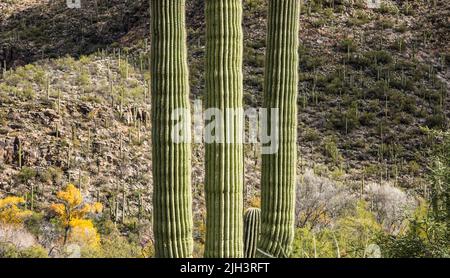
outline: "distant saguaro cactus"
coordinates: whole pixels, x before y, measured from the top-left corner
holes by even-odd
[[[190,168],[191,158],[191,145],[185,142],[179,143],[171,139],[172,123],[171,115],[175,109],[184,108],[189,110],[189,90],[185,22],[185,1],[150,0],[151,12],[152,38],[151,42],[152,114],[152,166],[154,183],[153,188],[153,200],[154,218],[153,225],[155,240],[155,257],[191,257],[193,249],[192,226],[192,205]],[[190,127],[186,125],[184,133],[190,136]],[[190,123],[190,119],[185,119],[185,123]]]
[[[299,26],[300,0],[270,0],[268,9],[268,26],[263,105],[266,108],[278,108],[279,117],[279,133],[278,152],[271,154],[262,154],[261,217],[262,224],[261,231],[261,236],[258,246],[257,257],[288,257],[291,251],[291,247],[294,236],[294,214],[296,175],[297,103]],[[271,123],[269,122],[267,127],[271,130]]]
[[[256,254],[257,244],[259,239],[261,224],[261,212],[259,208],[249,208],[246,212],[244,216],[244,236],[245,258],[254,258]]]
[[[216,126],[216,136],[224,141],[206,142],[206,154],[205,158],[206,174],[205,183],[207,215],[206,223],[207,227],[205,249],[205,257],[227,258],[232,257],[243,257],[243,145],[239,140],[225,142],[225,136],[231,134],[234,139],[238,139],[243,133],[242,120],[239,115],[235,117],[223,117],[223,123]],[[237,111],[243,107],[243,83],[242,66],[243,52],[242,11],[242,0],[206,0],[206,108],[220,109],[223,116],[227,111]]]

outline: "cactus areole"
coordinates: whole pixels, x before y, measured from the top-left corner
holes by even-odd
[[[205,161],[206,171],[205,184],[207,213],[206,222],[207,227],[205,249],[205,257],[226,258],[244,256],[243,241],[243,144],[236,139],[233,143],[215,142],[206,143],[206,154]],[[242,0],[206,0],[206,108],[220,109],[223,113],[227,109],[236,111],[242,109],[243,95],[243,85],[242,64],[243,52],[242,9]],[[241,116],[224,118],[224,124],[217,127],[216,134],[226,135],[231,134],[237,138],[243,135],[243,120]]]
[[[279,123],[278,127],[279,133],[278,152],[271,154],[262,154],[261,211],[261,236],[258,246],[257,257],[289,257],[294,236],[294,215],[296,171],[297,107],[298,63],[299,29],[300,0],[269,0],[267,45],[266,56],[263,107],[268,108],[278,108]],[[267,123],[270,130],[272,123]]]
[[[191,154],[190,144],[173,142],[171,135],[172,127],[171,115],[176,108],[189,109],[189,95],[185,21],[185,1],[151,0],[151,39],[152,123],[153,128],[152,137],[153,203],[153,226],[155,242],[155,257],[173,258],[192,257],[193,246],[192,229],[192,203],[190,174]],[[190,136],[190,129],[187,125],[184,132]],[[190,123],[190,119],[185,119],[183,122]]]

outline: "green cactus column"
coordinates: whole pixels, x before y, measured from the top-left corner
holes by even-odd
[[[259,208],[249,208],[246,212],[244,216],[244,238],[245,258],[255,258],[261,227],[261,212]]]
[[[191,168],[191,145],[186,142],[179,143],[173,140],[171,135],[174,127],[171,117],[173,110],[179,108],[189,108],[189,94],[185,20],[185,0],[174,1],[158,0],[151,0],[151,22],[152,26],[151,55],[152,99],[152,150],[153,184],[153,226],[155,241],[155,256],[176,258],[191,257],[193,248],[192,224]],[[183,126],[184,132],[190,136],[190,122],[189,115],[185,115],[187,125]]]
[[[225,117],[226,110],[237,112],[236,108],[242,109],[243,95],[242,55],[243,47],[242,16],[242,0],[206,0],[206,108],[218,108],[223,114],[223,124],[217,123],[214,134],[221,139],[233,138],[233,142],[225,140],[206,143],[206,155],[205,159],[206,173],[205,182],[207,217],[206,221],[207,227],[205,249],[205,257],[227,258],[232,257],[243,257],[243,146],[239,139],[243,136],[242,117]],[[206,120],[206,125],[212,123]],[[231,133],[231,137],[225,136]]]
[[[263,104],[265,108],[279,108],[279,121],[278,128],[279,133],[278,150],[275,154],[262,154],[261,216],[262,228],[257,257],[288,257],[291,251],[291,247],[294,236],[294,216],[296,172],[297,108],[298,63],[299,27],[300,0],[269,0],[267,45],[265,71],[264,98]],[[273,129],[269,120],[269,130]]]

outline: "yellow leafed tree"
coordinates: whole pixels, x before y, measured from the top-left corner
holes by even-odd
[[[85,219],[72,219],[70,223],[70,227],[73,227],[70,234],[70,238],[78,242],[82,242],[88,246],[95,248],[99,246],[100,241],[100,237],[98,234],[96,229],[93,224],[91,220]]]
[[[100,238],[95,227],[90,219],[85,219],[88,213],[100,213],[102,210],[102,205],[99,203],[87,204],[83,204],[83,198],[80,191],[72,184],[69,184],[64,191],[57,192],[57,197],[62,203],[52,204],[51,208],[57,215],[64,228],[64,245],[68,240],[81,243],[91,247],[98,247],[100,242]]]
[[[20,197],[10,196],[0,200],[0,223],[17,225],[22,223],[26,218],[32,214],[32,212],[28,210],[23,209],[18,207],[26,201]]]

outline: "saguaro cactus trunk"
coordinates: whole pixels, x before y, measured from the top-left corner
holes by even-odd
[[[185,22],[185,1],[150,0],[152,30],[151,53],[152,101],[152,121],[153,129],[152,134],[153,200],[153,212],[154,218],[153,225],[155,241],[155,257],[191,257],[193,248],[192,227],[192,209],[191,182],[190,178],[191,148],[190,143],[173,141],[172,132],[174,128],[171,117],[175,109],[189,109],[189,92],[187,58]],[[189,115],[185,114],[185,124],[182,130],[188,139],[190,135],[190,122]]]
[[[261,225],[261,212],[259,208],[249,208],[246,212],[244,216],[244,236],[245,258],[254,258],[256,254],[258,240],[259,240]]]
[[[262,229],[259,243],[257,256],[264,257],[288,257],[291,251],[291,247],[294,235],[294,215],[296,172],[297,108],[298,63],[299,26],[300,0],[269,0],[269,7],[267,45],[265,71],[264,95],[263,106],[268,109],[278,108],[279,124],[278,128],[279,134],[278,151],[272,154],[262,154],[262,198],[261,203]],[[273,129],[269,121],[268,126],[269,130]]]
[[[207,137],[205,162],[206,170],[205,186],[206,192],[207,220],[207,228],[205,250],[205,257],[243,257],[243,146],[241,141],[243,132],[242,108],[243,90],[242,61],[243,40],[242,23],[242,0],[206,0],[206,25],[207,33],[206,42],[207,46],[206,55],[206,108],[213,108],[220,109],[223,122],[213,116],[212,120],[216,122],[214,133],[217,140],[209,142]],[[229,111],[238,113],[236,117],[227,117]],[[206,120],[206,127],[213,122]]]

